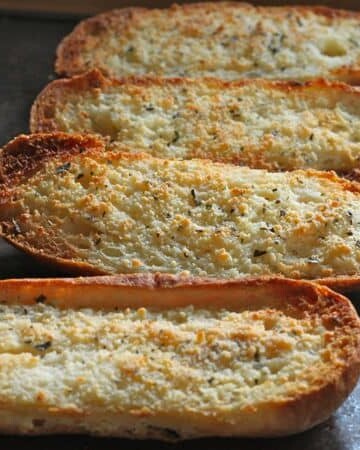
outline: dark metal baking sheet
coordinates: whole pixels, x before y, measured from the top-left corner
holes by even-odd
[[[29,109],[32,102],[43,86],[53,78],[53,64],[55,48],[60,39],[72,29],[76,22],[68,20],[37,19],[33,17],[12,17],[0,16],[0,146],[19,133],[28,132],[28,123]],[[345,403],[327,422],[303,434],[283,439],[257,440],[211,439],[185,442],[175,445],[156,442],[143,442],[115,439],[98,439],[86,437],[66,437],[62,436],[29,438],[9,437],[0,437],[0,449],[7,450],[11,448],[19,449],[54,450],[60,449],[73,450],[123,449],[132,450],[223,450],[266,450],[270,449],[283,450],[360,450],[360,384]],[[46,268],[36,265],[32,259],[23,255],[0,240],[0,278],[32,276],[60,275],[55,273],[49,273]]]

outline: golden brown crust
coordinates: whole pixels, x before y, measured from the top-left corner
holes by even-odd
[[[48,267],[64,275],[83,276],[106,275],[105,272],[89,264],[77,261],[71,260],[72,254],[67,252],[68,249],[54,245],[54,241],[48,242],[49,246],[44,245],[42,251],[40,251],[27,243],[23,243],[12,237],[0,232],[1,237],[17,249],[33,257],[37,262],[45,267]],[[62,257],[54,256],[61,253]],[[12,226],[16,226],[13,222]],[[1,229],[5,230],[5,226]],[[50,255],[46,253],[50,251]]]
[[[105,75],[110,75],[107,65],[98,61],[86,61],[82,56],[82,50],[91,51],[96,45],[99,37],[112,27],[121,35],[123,31],[128,29],[132,21],[136,22],[158,10],[143,8],[129,8],[111,10],[80,22],[69,35],[65,37],[58,47],[56,54],[55,71],[61,76],[70,76],[82,73],[94,67],[98,67]],[[301,6],[271,7],[254,6],[248,3],[232,2],[223,2],[215,3],[206,2],[182,5],[172,5],[168,10],[170,14],[181,9],[185,14],[200,10],[206,16],[207,11],[220,10],[225,7],[230,7],[241,10],[254,10],[260,15],[265,12],[276,12],[283,10],[300,14],[312,13],[326,18],[330,21],[341,18],[358,20],[360,16],[359,12],[336,9],[320,6]],[[345,66],[328,70],[328,78],[338,79],[351,84],[360,84],[360,67]]]
[[[212,435],[279,436],[300,432],[322,422],[340,405],[355,386],[360,374],[360,321],[354,309],[348,300],[325,287],[308,282],[289,280],[275,277],[234,280],[230,281],[184,277],[165,274],[135,274],[110,277],[99,277],[68,279],[32,279],[0,281],[1,300],[4,305],[22,305],[30,307],[39,303],[65,309],[89,308],[101,311],[128,308],[151,307],[164,310],[191,305],[200,308],[222,308],[238,311],[249,310],[260,311],[264,308],[273,308],[291,317],[306,317],[315,322],[319,317],[328,334],[327,340],[329,347],[326,376],[322,377],[314,371],[308,380],[308,384],[281,401],[258,402],[255,408],[247,407],[234,413],[232,408],[221,412],[221,420],[216,416],[217,410],[211,416],[186,408],[181,414],[156,412],[159,423],[170,423],[178,430],[177,439],[188,437],[189,432],[184,419],[197,424],[198,430],[211,430]],[[53,407],[42,413],[35,408],[32,413],[34,418],[46,418],[47,424],[42,430],[26,426],[28,411],[2,402],[0,406],[0,418],[3,410],[10,411],[15,419],[13,425],[2,426],[0,431],[36,434],[40,432],[71,432],[75,429],[65,420],[84,420],[88,429],[102,430],[92,425],[100,412],[75,407]],[[140,418],[151,421],[155,414],[145,410],[135,410],[129,413],[135,422]],[[106,419],[107,423],[117,421],[120,425],[125,418],[115,410]],[[112,435],[123,435],[121,426],[119,432],[113,431]],[[152,436],[164,439],[164,435],[156,434]]]
[[[56,155],[65,158],[69,155],[74,155],[82,153],[91,149],[97,149],[103,152],[104,146],[104,142],[100,139],[90,135],[72,135],[64,133],[58,133],[52,136],[50,135],[45,136],[40,134],[36,136],[20,135],[8,143],[2,150],[0,156],[0,184],[14,186],[15,183],[25,178],[29,178],[39,170],[47,160]]]
[[[184,274],[176,275],[164,273],[125,274],[70,278],[39,278],[0,280],[1,301],[6,304],[36,304],[41,295],[53,301],[43,301],[60,308],[81,308],[106,309],[144,306],[145,307],[183,307],[194,304],[198,307],[219,307],[236,308],[237,304],[244,308],[260,308],[266,305],[270,306],[269,299],[272,305],[288,311],[292,310],[295,315],[304,313],[317,314],[321,311],[330,317],[339,316],[353,325],[357,320],[355,310],[348,299],[324,286],[306,280],[294,280],[276,276],[251,277],[229,280],[190,276]],[[86,289],[87,295],[76,295]]]
[[[317,283],[328,287],[344,294],[356,293],[360,292],[360,277],[358,276],[349,277],[345,276],[338,277],[332,277],[314,280]]]

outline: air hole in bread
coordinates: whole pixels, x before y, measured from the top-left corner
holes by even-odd
[[[328,38],[324,43],[323,47],[321,51],[323,55],[330,57],[336,57],[345,56],[347,53],[346,47],[344,46],[342,42],[334,38]]]
[[[101,109],[95,109],[94,107],[94,111],[90,111],[90,117],[92,125],[91,128],[91,132],[97,133],[101,135],[110,137],[111,140],[115,140],[117,138],[118,130],[116,124],[113,120],[114,116],[111,110]]]

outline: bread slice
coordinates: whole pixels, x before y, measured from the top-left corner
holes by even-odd
[[[349,301],[326,288],[309,283],[282,279],[228,281],[189,279],[166,275],[139,275],[67,279],[1,281],[0,341],[0,431],[8,433],[35,434],[56,433],[87,433],[99,435],[174,440],[206,436],[281,436],[303,431],[326,419],[344,400],[356,384],[360,373],[360,321]]]
[[[253,78],[292,79],[301,81],[319,77],[334,79],[356,84],[360,82],[360,13],[317,7],[255,7],[248,4],[233,2],[211,2],[180,6],[175,5],[168,9],[127,8],[110,11],[83,21],[62,41],[57,50],[56,73],[68,76],[82,73],[92,68],[98,68],[107,74],[116,77],[131,75],[152,74],[160,76],[181,76],[196,77],[211,76],[226,79]]]
[[[194,158],[207,158],[217,161],[273,170],[292,170],[301,168],[313,168],[323,170],[335,170],[342,174],[355,175],[360,167],[360,90],[338,82],[315,81],[304,84],[258,80],[250,80],[238,82],[225,82],[218,80],[163,79],[155,78],[132,78],[119,81],[106,78],[97,70],[69,79],[57,80],[49,84],[38,97],[32,108],[30,126],[32,132],[54,131],[98,133],[112,140],[112,146],[130,152],[144,151],[158,157],[186,159]]]
[[[158,159],[146,154],[133,154],[114,152],[96,137],[55,133],[20,136],[8,144],[0,153],[0,220],[2,236],[21,249],[71,271],[83,274],[144,273],[153,272],[178,273],[183,271],[199,276],[234,278],[241,276],[281,274],[293,278],[319,279],[337,288],[360,287],[360,184],[340,179],[332,172],[300,171],[275,173],[200,160],[170,160]]]

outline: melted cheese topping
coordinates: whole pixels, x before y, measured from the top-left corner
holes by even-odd
[[[86,262],[107,273],[156,272],[178,273],[183,271],[202,276],[233,277],[248,275],[282,274],[289,277],[310,279],[342,275],[353,275],[360,272],[360,194],[345,189],[342,180],[334,176],[303,171],[273,173],[198,160],[180,161],[161,160],[147,156],[122,155],[108,153],[103,156],[80,155],[65,163],[53,160],[17,190],[16,199],[3,207],[3,215],[10,217],[9,226],[14,229],[15,239],[51,255],[70,257],[74,260]]]
[[[284,8],[258,8],[224,3],[216,4],[204,4],[201,8],[188,6],[161,10],[133,12],[130,18],[109,14],[109,19],[100,19],[86,29],[86,37],[81,36],[74,47],[68,49],[70,57],[74,54],[81,60],[69,61],[66,68],[68,74],[84,72],[88,68],[97,67],[114,76],[151,73],[163,76],[188,76],[192,77],[213,76],[226,79],[235,79],[243,77],[256,77],[278,79],[295,79],[302,80],[320,76],[337,77],[330,71],[349,66],[358,68],[360,56],[360,30],[358,17],[333,17],[307,10]]]
[[[129,412],[136,415],[136,411],[150,412],[189,411],[222,415],[222,409],[231,407],[231,411],[273,400],[278,401],[311,386],[312,374],[328,370],[331,335],[322,324],[320,317],[294,318],[276,310],[240,311],[195,309],[191,307],[161,311],[143,308],[113,312],[87,310],[61,310],[40,304],[32,307],[14,306],[0,306],[0,380],[1,398],[20,407],[33,406],[40,408],[51,407],[88,411],[98,408],[100,412]]]
[[[61,100],[51,98],[51,90],[38,99],[48,111],[47,104],[50,100],[54,107],[51,115],[50,130],[97,133],[111,138],[112,144],[132,152],[144,151],[158,157],[188,159],[196,157],[245,165],[255,168],[269,168],[273,170],[291,170],[301,168],[313,168],[323,170],[350,171],[359,167],[360,149],[360,116],[358,106],[359,93],[346,91],[345,87],[316,85],[306,88],[288,88],[256,82],[243,86],[225,86],[220,83],[203,81],[193,82],[188,81],[175,83],[166,82],[141,85],[130,81],[122,85],[111,85],[99,89],[79,90],[68,83],[61,92]],[[33,125],[33,131],[42,130],[42,123]],[[46,122],[50,119],[47,111]]]

